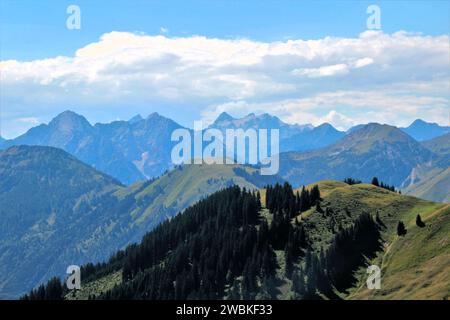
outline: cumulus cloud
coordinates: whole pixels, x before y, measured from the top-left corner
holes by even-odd
[[[8,128],[9,120],[35,116],[39,108],[58,111],[68,105],[107,108],[111,105],[136,105],[180,104],[194,106],[188,112],[207,113],[206,107],[228,104],[243,101],[249,105],[266,104],[269,112],[281,112],[286,119],[304,122],[299,116],[306,111],[317,120],[328,116],[343,125],[349,125],[349,120],[337,119],[338,114],[359,121],[358,114],[350,111],[360,107],[382,114],[396,112],[394,117],[390,116],[383,120],[408,118],[413,114],[441,123],[448,122],[447,117],[436,119],[442,115],[442,106],[449,104],[449,35],[427,36],[402,32],[387,34],[377,31],[367,31],[354,38],[326,37],[322,39],[261,42],[244,39],[221,39],[198,36],[182,37],[155,36],[125,32],[113,32],[102,35],[99,40],[77,50],[73,56],[62,56],[30,61],[0,61],[1,83],[1,105],[8,118],[3,120],[4,128]],[[300,101],[302,107],[281,111],[279,107],[287,101]],[[365,121],[370,120],[366,112]]]

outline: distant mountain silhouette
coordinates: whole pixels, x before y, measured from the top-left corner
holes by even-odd
[[[223,112],[210,127],[220,129],[223,133],[227,129],[266,129],[279,129],[280,137],[280,152],[293,151],[298,151],[311,150],[323,147],[335,142],[345,134],[337,130],[329,124],[325,123],[315,128],[311,124],[302,125],[293,125],[285,123],[277,117],[270,115],[266,113],[259,115],[251,113],[242,118],[234,118],[225,112]]]
[[[442,135],[450,132],[450,126],[441,126],[435,123],[429,123],[424,121],[420,119],[417,119],[409,126],[405,128],[400,128],[405,132],[418,141],[422,141],[431,139]]]
[[[82,116],[71,111],[65,111],[57,116],[47,124],[42,124],[30,129],[24,134],[12,140],[5,140],[0,138],[0,148],[6,148],[13,145],[37,145],[58,147],[68,152],[97,169],[114,177],[126,184],[130,184],[140,180],[156,177],[173,167],[171,159],[171,151],[175,143],[170,141],[171,135],[174,130],[183,127],[177,123],[156,113],[151,114],[145,118],[138,114],[127,121],[116,121],[109,123],[99,123],[92,125]],[[374,125],[357,125],[344,132],[335,129],[332,125],[325,123],[315,127],[309,124],[304,125],[288,124],[276,117],[266,113],[258,115],[251,113],[241,118],[236,118],[223,111],[209,127],[221,130],[225,136],[225,129],[279,129],[280,137],[280,153],[295,151],[297,152],[312,151],[329,147],[341,141],[347,141],[350,136],[357,137],[367,131],[363,129]],[[445,135],[449,128],[426,122],[417,119],[410,127],[401,130],[417,140],[439,137]],[[325,171],[328,163],[318,163],[316,168],[317,172]],[[361,137],[361,141],[371,137],[366,135]],[[367,144],[366,140],[360,143]]]

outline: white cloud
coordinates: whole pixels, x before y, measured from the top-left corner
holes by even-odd
[[[39,124],[39,119],[34,117],[27,117],[23,118],[19,118],[16,120],[22,123],[30,124],[34,125]]]
[[[448,123],[448,117],[441,110],[448,107],[450,86],[449,35],[428,36],[398,32],[390,35],[377,31],[368,31],[355,38],[343,38],[327,37],[315,40],[292,40],[269,42],[261,42],[244,39],[220,39],[195,36],[178,38],[161,35],[154,36],[124,32],[113,32],[102,35],[99,40],[77,50],[73,56],[52,58],[24,62],[12,60],[0,62],[2,113],[8,115],[2,122],[5,131],[15,119],[36,116],[41,111],[55,114],[68,105],[93,108],[107,108],[113,105],[192,105],[192,110],[187,111],[208,113],[207,106],[229,104],[239,108],[235,101],[244,101],[246,105],[240,112],[251,112],[246,106],[267,105],[266,111],[282,114],[287,120],[303,122],[302,117],[312,122],[324,120],[326,116],[345,127],[350,123],[348,119],[371,121],[374,112],[393,115],[377,117],[400,122],[415,115],[441,123]],[[288,104],[298,107],[288,109]]]
[[[371,58],[369,58],[365,57],[367,58],[362,58],[355,61],[354,66],[356,68],[361,68],[369,65],[374,63],[374,60]]]
[[[163,33],[168,33],[169,31],[169,29],[164,27],[160,27],[160,32]]]
[[[317,68],[313,68],[295,69],[293,72],[294,75],[312,77],[310,78],[324,77],[331,76],[348,73],[349,69],[348,65],[344,64],[334,64],[336,65],[325,66]]]

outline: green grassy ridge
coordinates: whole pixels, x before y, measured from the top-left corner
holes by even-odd
[[[367,184],[348,185],[342,182],[326,180],[317,182],[323,198],[322,207],[332,207],[338,215],[340,210],[348,209],[351,215],[346,223],[350,224],[361,212],[378,213],[381,219],[386,226],[382,233],[385,250],[379,253],[373,261],[367,261],[367,264],[377,264],[382,266],[382,277],[386,277],[382,282],[382,290],[366,290],[366,268],[362,267],[355,272],[356,284],[346,292],[336,293],[343,298],[352,299],[438,299],[447,298],[450,291],[450,268],[448,264],[450,253],[450,206],[442,203],[437,203],[399,194]],[[313,207],[308,211],[301,214],[301,218],[310,223],[314,223],[317,233],[314,245],[316,249],[327,246],[333,237],[332,233],[328,231]],[[398,237],[396,233],[396,225],[401,219],[406,225],[409,233],[404,237]],[[415,218],[419,213],[428,227],[420,228],[415,225]],[[314,184],[307,186],[311,188]]]
[[[386,225],[388,234],[394,232],[398,221],[406,217],[408,221],[417,214],[436,209],[442,206],[442,204],[432,202],[392,192],[382,188],[376,187],[370,184],[363,184],[349,185],[343,182],[328,180],[316,182],[319,187],[323,200],[321,205],[324,210],[327,207],[332,208],[336,217],[342,218],[343,227],[348,226],[362,213],[365,212],[375,215],[378,213],[381,219]],[[327,245],[332,238],[334,234],[321,225],[322,221],[321,215],[316,214],[315,207],[301,214],[302,218],[315,223],[318,227],[322,226],[321,230],[318,232],[317,237],[323,237],[322,241],[317,242],[315,245],[318,249],[321,245]],[[310,188],[315,184],[312,184],[306,187]]]
[[[436,282],[443,283],[448,285],[450,281],[442,274],[443,263],[448,252],[448,246],[437,251],[433,249],[435,241],[425,248],[429,253],[417,259],[411,252],[404,253],[402,240],[412,237],[415,241],[415,246],[420,245],[423,241],[422,229],[415,227],[415,216],[420,213],[424,221],[428,224],[444,216],[442,212],[446,212],[447,217],[446,224],[432,223],[433,228],[441,225],[440,234],[443,232],[448,234],[448,208],[444,204],[427,201],[393,192],[367,184],[349,185],[340,181],[326,180],[317,182],[323,199],[321,203],[323,210],[327,207],[333,208],[333,215],[342,218],[343,227],[350,226],[361,213],[366,212],[374,214],[378,213],[381,219],[386,225],[382,235],[388,252],[380,252],[377,258],[369,263],[379,263],[383,265],[382,271],[389,280],[386,285],[390,293],[385,297],[404,298],[439,298],[442,290]],[[435,279],[427,279],[425,283],[432,282],[427,288],[433,288],[437,287],[438,293],[422,294],[422,290],[416,293],[414,285],[408,292],[396,287],[391,288],[389,283],[399,274],[417,266],[428,267],[428,261],[432,261],[439,277]],[[317,250],[327,247],[335,234],[328,229],[327,220],[313,208],[296,217],[302,220],[307,228],[315,228],[313,248]],[[278,267],[275,291],[277,299],[290,299],[294,296],[291,290],[292,281],[284,276],[283,270],[284,262],[284,251],[276,251]],[[355,273],[358,282],[346,292],[336,293],[343,298],[355,299],[378,299],[378,295],[368,296],[364,288],[366,277],[365,268],[362,268]],[[104,277],[86,285],[86,290],[76,296],[85,298],[91,294],[98,294],[106,288],[110,288],[116,284],[117,279],[110,275]],[[404,220],[408,229],[408,235],[399,239],[396,235],[396,226],[399,220]],[[261,218],[266,220],[270,223],[271,216],[264,207],[261,212]],[[264,204],[265,190],[261,190],[262,201]],[[313,184],[306,187],[311,188]],[[402,254],[407,256],[402,258]]]
[[[264,177],[260,175],[258,170],[254,168],[237,165],[183,165],[169,172],[157,179],[151,182],[138,182],[130,186],[121,188],[113,193],[120,201],[124,201],[128,197],[134,199],[135,205],[131,208],[129,213],[131,220],[131,224],[138,228],[151,230],[151,227],[179,212],[203,198],[214,192],[234,184],[250,189],[256,189],[264,184]],[[84,293],[83,289],[76,296],[84,299],[97,292],[91,288],[109,288],[116,284],[116,278],[111,278],[111,274],[87,284],[87,289],[90,293]],[[256,179],[260,177],[261,181],[257,181],[258,186],[246,180],[244,175],[240,176],[236,174],[236,169],[242,170]]]
[[[154,180],[137,182],[127,187],[122,187],[112,190],[112,194],[118,203],[123,206],[123,216],[112,222],[97,232],[102,233],[108,233],[131,234],[125,238],[132,242],[140,241],[143,234],[165,220],[170,218],[196,202],[214,192],[232,185],[236,185],[250,189],[256,189],[263,184],[264,177],[260,175],[258,170],[253,168],[239,165],[182,165]],[[234,171],[238,168],[256,179],[256,184],[248,181],[245,176],[240,176]],[[96,233],[84,242],[89,243],[96,240]],[[138,233],[132,230],[141,230]]]
[[[181,211],[190,205],[214,192],[232,185],[236,185],[250,189],[256,189],[262,185],[264,180],[264,176],[260,176],[258,170],[253,168],[239,165],[216,165],[184,165],[176,168],[150,183],[137,183],[120,191],[116,192],[116,196],[122,199],[128,196],[134,198],[136,204],[130,212],[132,218],[133,224],[138,226],[142,225],[145,226],[150,220],[158,223]],[[245,175],[240,175],[236,172],[236,168],[256,179],[256,182],[247,180]]]

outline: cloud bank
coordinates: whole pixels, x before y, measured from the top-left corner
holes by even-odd
[[[220,111],[231,111],[237,115],[255,111],[268,112],[279,116],[287,122],[318,124],[327,121],[344,130],[353,124],[376,121],[400,125],[405,125],[417,118],[448,125],[450,81],[450,44],[448,35],[432,36],[402,32],[387,34],[377,31],[365,31],[355,38],[338,38],[330,37],[314,40],[291,40],[275,42],[259,42],[246,39],[220,39],[197,36],[174,38],[163,35],[154,36],[124,32],[113,32],[102,35],[99,40],[77,50],[72,57],[59,56],[42,60],[26,61],[0,61],[2,118],[2,134],[7,136],[31,126],[40,115],[47,113],[54,115],[70,105],[107,111],[110,106],[131,108],[147,105],[182,105],[186,112],[195,114],[207,121],[212,120]]]

